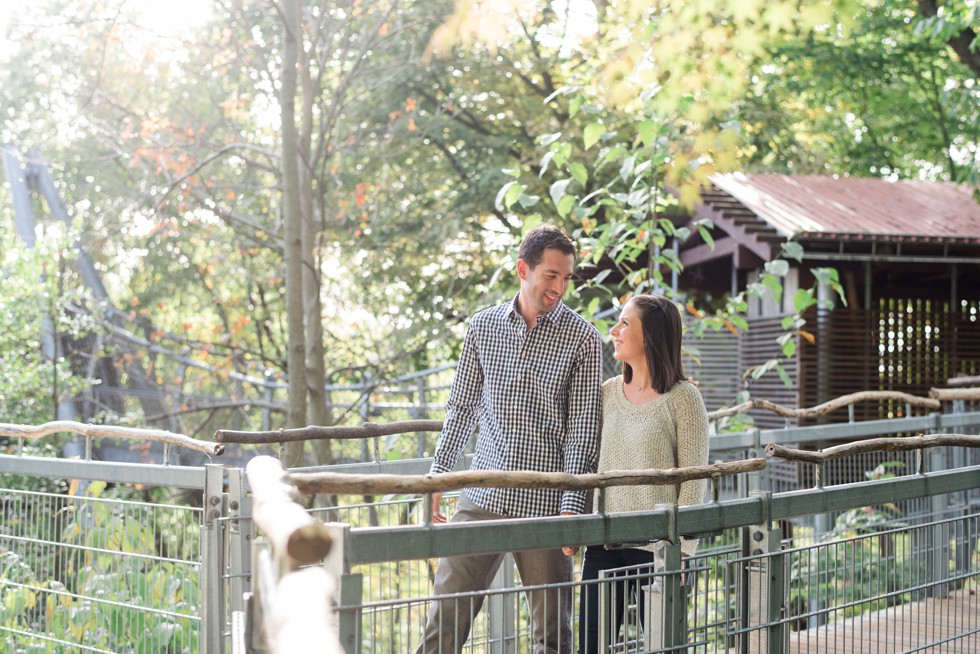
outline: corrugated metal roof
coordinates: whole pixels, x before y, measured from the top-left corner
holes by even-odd
[[[972,187],[952,183],[909,180],[891,181],[864,178],[775,175],[733,173],[712,175],[711,181],[786,237],[796,234],[804,238],[850,238],[880,240],[912,240],[956,242],[980,242],[980,204],[974,199]]]

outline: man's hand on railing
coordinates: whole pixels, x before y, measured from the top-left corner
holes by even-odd
[[[562,552],[567,556],[572,557],[578,552],[579,548],[578,546],[567,546],[562,548]],[[561,515],[576,515],[576,514],[569,512],[562,512]]]
[[[445,515],[441,513],[441,504],[442,492],[433,492],[431,496],[432,498],[432,521],[435,523],[446,523],[447,519]]]

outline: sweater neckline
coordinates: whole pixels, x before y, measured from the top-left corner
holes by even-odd
[[[640,403],[633,403],[626,397],[623,377],[621,375],[616,378],[616,395],[620,404],[625,407],[636,410],[645,410],[654,407],[670,393],[672,389],[669,389],[666,393],[662,393],[656,397],[646,402]]]

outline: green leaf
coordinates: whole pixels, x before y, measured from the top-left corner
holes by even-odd
[[[518,199],[518,203],[520,204],[523,209],[527,209],[535,205],[540,201],[540,197],[536,195],[529,195],[522,193]]]
[[[631,207],[638,207],[646,204],[648,200],[648,193],[644,190],[638,190],[630,193],[627,198],[627,204]]]
[[[546,172],[552,160],[555,156],[555,151],[549,151],[541,158],[540,163],[540,167],[539,178],[543,176]]]
[[[650,147],[656,138],[658,125],[652,119],[648,119],[641,122],[637,127],[638,133],[642,142],[645,147]]]
[[[700,235],[702,239],[710,248],[714,249],[715,242],[708,229],[704,225],[699,225],[697,228]]]
[[[509,181],[499,190],[494,203],[496,209],[501,212],[505,210],[504,202],[507,195],[514,186],[518,185],[518,181]]]
[[[527,234],[528,231],[542,222],[542,216],[537,213],[527,216],[524,220],[522,226],[522,236]]]
[[[777,373],[784,384],[786,388],[793,388],[793,381],[782,365],[778,362],[775,368],[776,368]]]
[[[593,123],[585,127],[584,134],[584,146],[586,150],[591,149],[599,140],[605,132],[604,126],[599,123]]]
[[[557,207],[560,201],[565,195],[567,186],[573,180],[570,178],[560,180],[556,181],[550,186],[549,193],[553,202]]]
[[[589,316],[594,316],[598,311],[601,304],[601,301],[599,297],[594,297],[589,303],[587,307],[586,314]]]
[[[546,146],[550,145],[562,137],[562,132],[556,132],[554,133],[541,135],[538,139],[539,145]]]
[[[786,261],[781,259],[777,259],[765,264],[765,272],[782,277],[788,273],[789,269],[789,263]]]
[[[767,275],[762,278],[762,283],[769,292],[776,303],[779,304],[782,296],[782,292],[783,288],[779,277],[772,275]]]
[[[741,330],[745,331],[749,331],[749,325],[746,319],[741,316],[737,315],[729,315],[728,320],[734,325]]]
[[[636,155],[631,155],[624,160],[619,171],[619,175],[624,182],[627,181],[633,170],[635,165]]]
[[[587,184],[589,175],[586,166],[578,162],[573,162],[568,165],[568,169],[572,176],[580,185],[584,186]]]
[[[524,190],[524,186],[516,182],[514,185],[508,188],[504,196],[504,204],[508,210],[515,204],[522,194]]]
[[[574,117],[578,112],[584,102],[584,98],[580,95],[578,95],[571,99],[569,103],[569,116]]]
[[[803,247],[798,243],[792,241],[788,241],[782,245],[782,253],[798,262],[802,262],[804,251]]]
[[[575,203],[576,199],[575,195],[565,195],[557,205],[557,210],[560,216],[565,217],[571,210]]]
[[[815,304],[816,302],[813,297],[812,290],[798,289],[795,294],[793,299],[794,305],[794,309],[797,314],[801,314],[807,309]]]

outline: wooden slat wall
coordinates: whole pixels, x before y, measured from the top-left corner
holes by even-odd
[[[743,369],[739,353],[739,339],[727,330],[720,332],[708,332],[701,338],[685,337],[685,355],[683,362],[686,374],[696,380],[706,406],[709,411],[734,405],[737,394],[742,387],[741,376]]]
[[[766,363],[770,359],[782,357],[782,349],[777,340],[784,331],[781,326],[782,317],[753,319],[749,321],[749,329],[741,338],[743,370]],[[765,399],[788,408],[798,408],[800,404],[796,384],[788,388],[773,370],[760,379],[751,383],[748,388],[753,399]],[[764,428],[777,428],[787,425],[787,420],[768,411],[754,410],[750,412],[757,426]],[[798,384],[799,361],[795,357],[783,363],[784,368],[791,379]]]
[[[931,388],[945,386],[947,379],[958,375],[976,375],[980,365],[980,301],[968,302],[953,313],[948,302],[918,298],[883,300],[872,310],[842,308],[821,316],[813,314],[807,317],[808,325],[815,326],[816,344],[800,343],[801,401],[804,406],[812,406],[845,394],[867,390],[894,390],[925,396]],[[902,416],[907,411],[903,403],[861,403],[855,407],[855,419],[872,419]],[[842,410],[828,415],[824,422],[847,421],[847,410]]]
[[[975,375],[980,365],[980,301],[969,301],[952,311],[948,302],[922,298],[908,299],[882,299],[878,306],[869,310],[841,308],[821,316],[807,316],[808,327],[813,325],[817,339],[815,344],[801,343],[799,356],[801,368],[801,402],[803,406],[813,406],[842,395],[865,390],[892,390],[925,396],[932,387],[944,387],[948,379],[958,374]],[[902,460],[902,456],[894,454],[869,460],[865,457],[850,457],[824,471],[828,483],[844,483],[864,480],[866,471],[885,460]],[[856,405],[854,411],[857,421],[907,415],[904,402],[867,402]],[[847,409],[827,414],[820,422],[842,422],[848,419]],[[907,466],[896,474],[910,474],[914,470]],[[927,410],[913,408],[913,415],[926,414]]]

